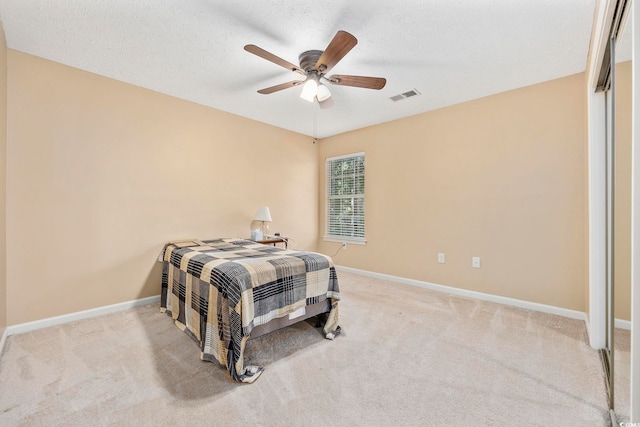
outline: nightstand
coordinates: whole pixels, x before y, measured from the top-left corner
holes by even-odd
[[[274,246],[279,243],[283,243],[286,250],[288,247],[288,242],[286,238],[278,237],[271,237],[261,240],[257,240],[254,242],[267,245],[271,244]]]

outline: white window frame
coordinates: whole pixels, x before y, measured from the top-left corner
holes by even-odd
[[[325,192],[325,234],[323,238],[325,241],[349,243],[354,244],[366,244],[365,211],[365,193],[351,194],[351,199],[361,198],[363,202],[362,205],[362,223],[363,233],[362,237],[358,236],[351,236],[335,234],[330,234],[330,223],[331,219],[330,210],[331,200],[337,198],[337,196],[331,196],[331,166],[333,162],[350,158],[365,157],[365,152],[358,152],[334,157],[326,158],[325,163],[325,179],[326,183]],[[366,159],[365,161],[365,175],[366,173]],[[365,182],[365,191],[366,193],[366,180]],[[366,179],[363,175],[362,180]]]

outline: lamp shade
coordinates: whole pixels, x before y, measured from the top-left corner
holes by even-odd
[[[317,95],[316,95],[319,102],[325,101],[327,99],[331,96],[331,94],[329,90],[325,85],[321,84],[319,84],[317,90]]]
[[[254,221],[257,221],[272,222],[272,218],[270,212],[269,207],[264,206],[260,208],[259,209],[254,217]]]
[[[303,89],[300,95],[300,97],[312,103],[317,93],[317,89],[318,87],[317,82],[313,79],[309,78],[303,85]]]

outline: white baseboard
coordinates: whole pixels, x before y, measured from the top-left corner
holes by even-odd
[[[617,319],[615,319],[615,324],[614,322],[615,328],[617,328],[627,330],[631,330],[631,322],[627,320]]]
[[[336,266],[337,270],[375,278],[419,287],[440,292],[522,308],[585,321],[587,324],[587,318],[584,312],[510,298],[472,291],[401,277],[341,266]],[[5,329],[0,339],[0,356],[3,350],[8,336],[27,332],[47,327],[125,310],[148,304],[159,303],[160,299],[159,295],[96,308],[10,326]],[[615,324],[616,328],[631,330],[631,322],[616,318]]]
[[[361,275],[405,284],[454,295],[502,304],[535,311],[586,321],[586,315],[584,312],[516,299],[489,294],[457,288],[411,279],[401,277],[340,266],[336,266],[337,270]]]
[[[2,335],[0,338],[0,356],[1,356],[4,349],[5,343],[8,336],[8,332],[6,327],[3,331]]]
[[[103,315],[125,310],[144,305],[160,302],[160,296],[158,295],[115,304],[63,315],[10,326],[7,327],[0,343],[0,353],[3,347],[6,337],[56,325]]]

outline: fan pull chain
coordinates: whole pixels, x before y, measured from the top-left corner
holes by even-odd
[[[317,141],[317,112],[319,108],[319,105],[315,104],[317,105],[315,109],[314,107],[313,114],[313,143],[315,144]]]

